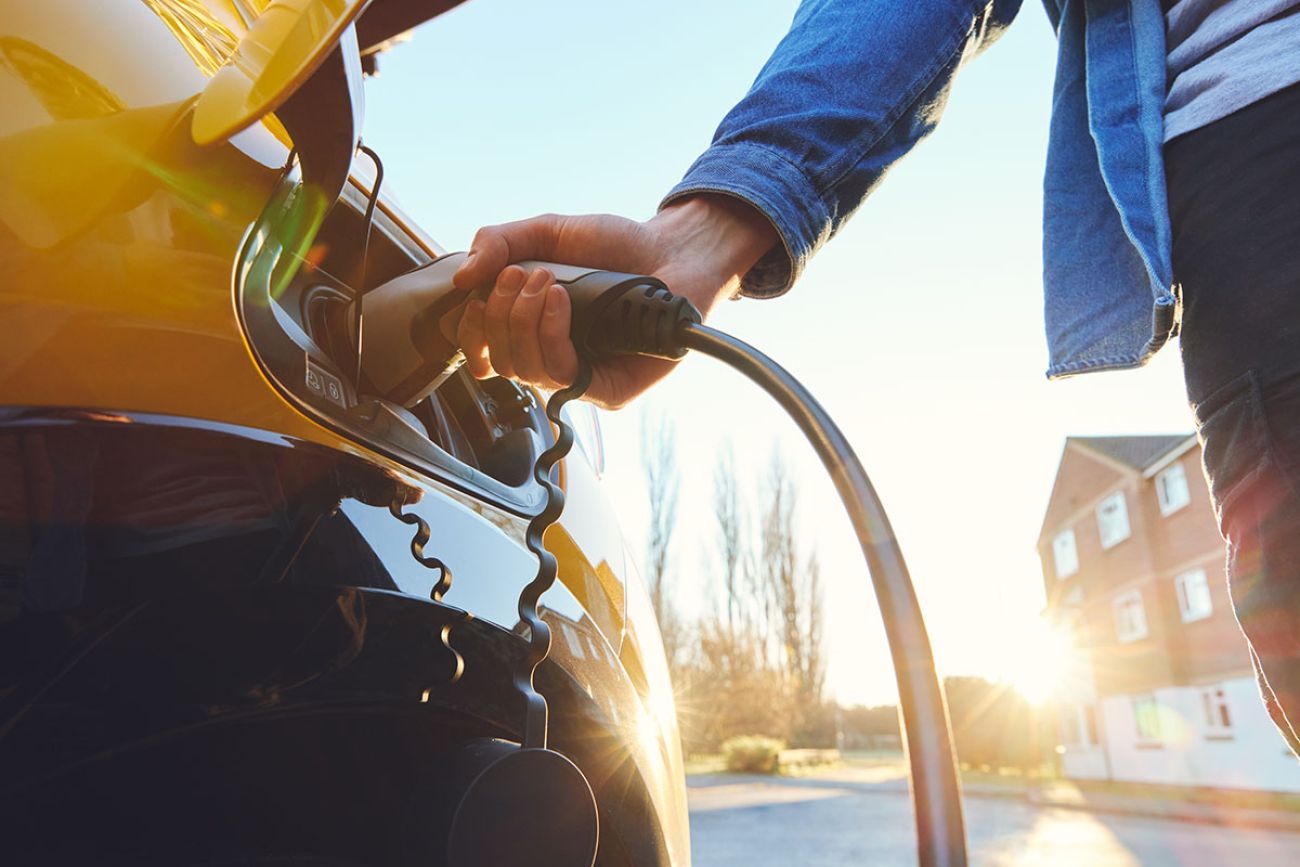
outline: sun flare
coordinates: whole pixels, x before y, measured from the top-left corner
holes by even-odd
[[[1007,678],[1013,687],[1032,704],[1041,705],[1058,696],[1064,687],[1076,677],[1079,661],[1073,641],[1068,633],[1037,618],[1021,635],[1018,650],[1007,674]]]

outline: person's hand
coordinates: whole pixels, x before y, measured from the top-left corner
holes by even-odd
[[[577,372],[577,356],[569,335],[571,311],[568,295],[548,270],[538,269],[529,274],[511,263],[531,259],[659,277],[676,294],[687,297],[705,316],[719,299],[735,295],[744,274],[778,241],[775,230],[762,214],[744,202],[720,195],[699,195],[672,204],[644,224],[612,215],[567,216],[551,215],[480,229],[454,281],[459,288],[480,291],[492,287],[486,301],[474,300],[467,305],[456,332],[471,374],[479,378],[500,375],[551,390],[571,383]],[[596,364],[586,398],[606,408],[621,407],[671,371],[675,364],[658,359],[628,356]]]

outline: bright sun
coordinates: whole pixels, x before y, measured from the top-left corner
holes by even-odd
[[[1014,688],[1033,704],[1043,704],[1057,695],[1063,686],[1077,676],[1078,658],[1070,636],[1037,618],[1018,638],[1019,649],[1007,670],[1008,679]]]

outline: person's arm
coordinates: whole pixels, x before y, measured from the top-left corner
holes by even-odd
[[[1018,10],[1021,0],[903,0],[899,2],[867,2],[847,0],[806,0],[799,7],[792,26],[758,76],[750,91],[723,119],[711,144],[664,200],[665,205],[702,191],[732,195],[760,210],[775,226],[783,243],[746,275],[743,288],[748,296],[772,296],[790,289],[813,254],[839,230],[895,163],[936,127],[958,68],[997,37]]]
[[[643,224],[612,217],[545,217],[480,230],[471,248],[475,254],[458,275],[459,285],[477,288],[498,284],[485,306],[471,307],[462,323],[461,338],[477,374],[502,373],[546,386],[566,382],[572,375],[573,351],[567,340],[568,306],[559,289],[523,293],[524,276],[508,263],[534,258],[655,275],[707,312],[719,298],[741,292],[753,296],[772,296],[788,290],[816,250],[833,236],[894,164],[935,127],[958,68],[997,36],[1019,9],[1020,0],[803,0],[792,25],[747,94],[724,118],[710,146],[669,194],[655,217]],[[621,405],[667,373],[672,365],[633,358],[602,365],[589,395],[605,405]]]

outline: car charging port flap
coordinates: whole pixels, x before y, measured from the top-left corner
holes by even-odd
[[[532,460],[551,439],[551,428],[532,396],[506,380],[479,383],[462,372],[455,376],[443,394],[432,394],[410,406],[386,400],[364,382],[356,381],[356,348],[350,337],[350,319],[358,275],[364,270],[364,280],[380,285],[429,261],[425,245],[408,234],[403,225],[382,209],[375,209],[364,269],[360,268],[360,242],[371,197],[353,183],[327,212],[314,217],[303,208],[320,205],[291,163],[264,210],[249,231],[238,257],[235,279],[237,309],[252,353],[267,377],[288,400],[313,419],[420,472],[522,515],[534,512],[543,495],[530,476]]]

